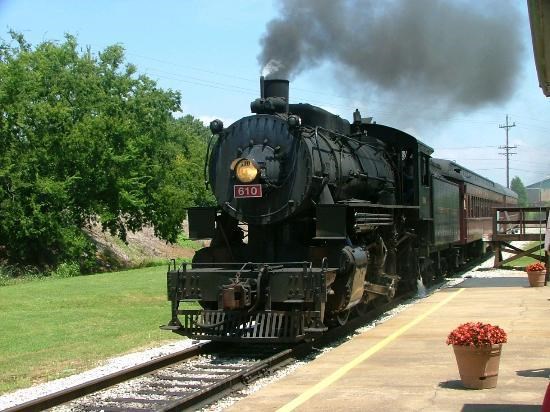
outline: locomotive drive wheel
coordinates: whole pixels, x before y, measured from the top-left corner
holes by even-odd
[[[329,326],[337,327],[338,326],[342,326],[346,324],[350,314],[350,309],[348,309],[341,312],[339,312],[331,317],[328,322]]]
[[[353,308],[354,311],[357,316],[362,317],[368,314],[368,313],[372,307],[373,306],[368,303],[364,301],[363,301],[357,305]]]
[[[439,277],[442,278],[446,277],[449,273],[449,266],[446,258],[442,258],[440,262],[440,264]]]
[[[378,308],[382,306],[386,303],[390,301],[382,297],[377,297],[372,301],[372,305],[374,308]]]
[[[342,326],[346,324],[350,314],[350,310],[348,308],[346,311],[340,312],[336,315],[336,320],[339,326]]]

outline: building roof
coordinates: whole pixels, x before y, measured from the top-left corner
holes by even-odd
[[[527,0],[528,6],[532,37],[534,56],[540,86],[545,96],[550,97],[550,0]]]
[[[537,182],[536,182],[525,187],[528,189],[550,189],[550,178],[544,180]]]

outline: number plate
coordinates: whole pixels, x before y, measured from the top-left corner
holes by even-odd
[[[252,184],[250,185],[234,185],[234,198],[262,198],[262,188],[261,184]]]

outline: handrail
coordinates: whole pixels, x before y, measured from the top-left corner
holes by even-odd
[[[527,229],[538,229],[542,230],[546,225],[550,211],[550,206],[531,206],[525,207],[509,206],[492,207],[493,231],[493,239],[504,236],[508,238],[517,234],[518,240],[530,240],[526,239],[538,235],[533,233],[527,233]],[[536,212],[540,217],[534,219],[533,216],[528,215]]]

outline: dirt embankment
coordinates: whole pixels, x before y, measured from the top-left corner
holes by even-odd
[[[86,230],[96,245],[97,249],[97,257],[101,266],[108,270],[113,268],[136,267],[145,265],[149,262],[156,261],[164,259],[168,260],[174,258],[191,258],[196,251],[192,248],[186,248],[176,244],[171,244],[154,236],[154,231],[152,227],[146,227],[136,233],[128,232],[126,242],[101,230],[101,225],[95,223],[91,228]],[[184,224],[184,233],[187,233],[187,228]]]

